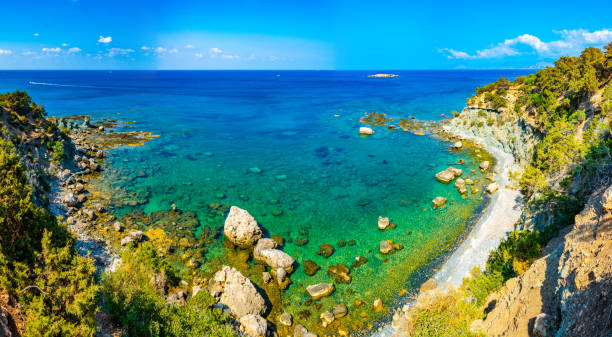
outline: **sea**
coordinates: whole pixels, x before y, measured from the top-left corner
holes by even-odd
[[[291,285],[274,296],[272,314],[288,311],[311,330],[326,333],[318,321],[319,313],[337,304],[345,304],[349,309],[348,328],[367,331],[368,322],[388,319],[390,311],[416,290],[439,266],[469,229],[471,222],[487,202],[482,190],[462,197],[453,186],[436,181],[434,174],[463,159],[464,176],[483,183],[487,180],[477,168],[482,156],[476,152],[450,150],[449,143],[431,135],[422,135],[384,126],[365,125],[359,120],[366,114],[374,112],[386,114],[393,126],[401,118],[438,122],[461,110],[476,88],[503,77],[512,78],[531,73],[527,70],[387,71],[400,77],[374,78],[367,76],[383,71],[0,71],[0,92],[24,90],[52,116],[90,115],[92,121],[110,119],[127,122],[125,129],[149,131],[158,136],[141,146],[112,148],[104,164],[101,183],[138,197],[138,202],[112,203],[107,210],[119,220],[169,211],[173,203],[180,210],[194,215],[191,227],[195,236],[207,234],[206,248],[198,258],[201,272],[212,274],[221,264],[243,263],[254,268],[249,274],[262,290],[261,270],[252,259],[228,259],[235,249],[225,244],[222,232],[228,206],[237,206],[247,210],[263,228],[266,236],[283,237],[283,250],[296,259],[297,268],[291,275]],[[336,291],[320,301],[310,301],[304,288],[320,282],[334,282]],[[341,263],[350,269],[351,283],[337,282],[327,269]],[[391,240],[402,247],[392,254],[382,255],[379,250],[381,240]],[[322,268],[312,277],[303,272],[306,259]],[[394,227],[383,231],[377,228],[378,216],[388,217]],[[447,204],[439,209],[432,209],[432,199],[438,196],[448,198]],[[331,245],[335,251],[328,258],[317,252],[323,244]],[[386,309],[376,313],[370,304],[377,298],[382,299]],[[369,126],[376,132],[370,136],[359,136],[361,126]],[[355,265],[356,257],[364,257],[368,263]]]

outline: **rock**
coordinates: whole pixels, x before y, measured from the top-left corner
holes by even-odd
[[[474,183],[475,182],[471,179],[465,179],[465,184],[468,185],[473,185]]]
[[[78,193],[80,193],[84,191],[85,189],[84,185],[80,183],[77,183],[74,188],[74,190]]]
[[[74,195],[73,193],[69,192],[65,194],[64,194],[61,199],[64,204],[71,207],[75,207],[77,204],[77,200]]]
[[[430,278],[431,279],[429,279],[421,285],[420,290],[420,292],[426,292],[435,289],[437,286],[437,284],[435,280]]]
[[[382,240],[384,241],[380,241],[380,248],[379,246],[380,253],[384,254],[388,254],[393,252],[393,247],[390,240]]]
[[[228,307],[233,315],[239,318],[249,314],[256,315],[260,315],[266,312],[267,307],[264,298],[259,293],[251,281],[235,269],[225,265],[221,270],[216,273],[209,283],[209,290],[214,297],[219,297],[219,303]]]
[[[348,312],[348,308],[343,304],[336,304],[338,305],[334,305],[332,312],[334,316],[337,319],[346,316]]]
[[[128,234],[129,237],[131,237],[137,242],[141,241],[144,235],[145,234],[141,231],[130,231]]]
[[[224,235],[234,244],[241,248],[251,248],[263,235],[262,231],[255,219],[246,211],[235,206],[232,206],[224,225]]]
[[[284,246],[285,242],[284,238],[281,236],[277,234],[273,234],[271,238],[276,242],[278,246]]]
[[[169,282],[168,278],[165,273],[166,272],[161,272],[157,273],[154,273],[149,281],[149,285],[160,295],[164,295],[168,289],[168,282]]]
[[[379,216],[378,221],[378,228],[382,230],[384,230],[390,226],[390,221],[388,217],[383,217]]]
[[[87,196],[84,194],[79,194],[77,197],[77,201],[82,204],[83,203],[87,200]]]
[[[181,307],[185,305],[187,298],[187,293],[182,290],[178,290],[172,294],[167,297],[166,300],[168,304],[176,306],[181,306]]]
[[[460,178],[456,180],[454,186],[461,194],[465,194],[467,193],[466,184],[464,180]]]
[[[299,324],[295,326],[293,334],[293,337],[317,337],[317,335],[310,332],[303,326],[303,325]]]
[[[435,178],[439,181],[443,183],[450,183],[455,177],[454,173],[450,171],[446,170],[439,172],[435,175]]]
[[[338,334],[341,336],[349,336],[349,330],[346,328],[342,326],[338,327]]]
[[[326,311],[320,314],[320,318],[322,322],[323,327],[327,327],[327,325],[331,324],[334,320],[335,319],[334,315],[330,312],[328,311]]]
[[[303,262],[304,266],[304,271],[307,275],[312,276],[316,274],[316,273],[320,268],[314,261],[310,260],[306,260]]]
[[[436,209],[442,207],[446,203],[447,199],[439,196],[439,197],[434,198],[432,201],[433,208]]]
[[[276,249],[265,249],[259,252],[261,260],[274,269],[281,268],[290,273],[293,272],[295,260],[291,256],[284,252],[280,250]]]
[[[455,177],[458,177],[462,175],[463,174],[463,170],[458,168],[452,167],[452,166],[447,168],[447,171],[449,171],[453,173]]]
[[[276,276],[278,285],[282,287],[286,277],[287,273],[284,268],[280,268],[276,269]]]
[[[267,238],[263,238],[258,240],[253,250],[253,255],[254,259],[261,261],[265,260],[264,259],[263,255],[260,253],[264,250],[270,249],[274,249],[277,247],[277,243],[273,239]]]
[[[113,225],[113,229],[118,232],[119,232],[123,231],[123,227],[121,223],[122,222],[116,221]]]
[[[173,203],[171,206],[171,210],[174,212],[177,212],[178,208],[177,208],[176,204]]]
[[[365,257],[361,256],[357,256],[356,258],[355,256],[355,262],[350,267],[354,269],[357,268],[362,265],[368,262],[368,259]]]
[[[192,297],[195,297],[200,290],[202,290],[202,288],[200,286],[196,285],[195,284],[192,288]]]
[[[305,237],[298,237],[294,240],[294,244],[297,246],[302,246],[306,245],[309,241],[309,239]]]
[[[371,128],[367,127],[360,127],[359,131],[360,135],[370,135],[374,134],[374,132]]]
[[[323,244],[319,246],[320,249],[316,254],[324,257],[327,258],[333,254],[334,252],[334,247],[328,244]]]
[[[263,337],[266,335],[267,327],[267,321],[259,315],[249,314],[248,315],[242,316],[239,320],[241,327],[242,331],[251,337]]]
[[[531,334],[535,337],[544,337],[548,336],[548,329],[550,317],[545,313],[540,313],[535,317],[535,321],[533,327],[533,334]]]
[[[479,167],[482,172],[486,171],[489,167],[490,166],[490,162],[488,161],[484,161],[479,164]]]
[[[94,220],[96,216],[95,217],[95,212],[93,210],[84,208],[86,209],[83,209],[83,214],[90,220]]]
[[[196,269],[200,267],[200,262],[198,261],[194,258],[191,258],[187,261],[186,266],[192,269]]]
[[[602,197],[602,204],[604,209],[607,210],[612,210],[612,184],[611,186],[607,188]]]
[[[128,236],[122,238],[121,243],[120,241],[121,246],[125,246],[135,242],[135,241],[132,237]]]
[[[455,143],[451,145],[451,148],[456,149],[460,149],[464,146],[463,145],[461,141],[459,141],[455,142]]]
[[[3,337],[12,337],[13,333],[11,329],[11,322],[9,321],[10,317],[10,313],[6,310],[0,306],[0,336]]]
[[[291,314],[287,312],[283,312],[279,317],[278,320],[281,324],[289,327],[292,326],[293,323]]]
[[[251,173],[258,174],[262,173],[262,169],[261,169],[258,167],[252,167],[250,168],[249,169],[249,170]]]
[[[287,175],[283,175],[285,174],[281,175],[276,175],[275,178],[280,181],[284,181],[287,180],[288,176],[287,178]]]
[[[496,183],[492,183],[488,185],[487,185],[486,189],[488,193],[492,194],[496,192],[499,188],[499,185]]]
[[[374,300],[373,305],[373,310],[377,312],[381,311],[383,308],[383,303],[381,299],[379,298],[378,298]]]
[[[330,276],[334,278],[337,283],[349,283],[352,281],[352,277],[349,275],[350,271],[348,267],[342,263],[338,263],[337,265],[329,267],[327,273]]]
[[[317,300],[321,298],[329,296],[335,289],[334,285],[329,283],[318,283],[318,284],[307,286],[306,290],[308,294],[312,299]]]
[[[272,277],[269,272],[262,272],[262,278],[264,282],[265,283],[269,283],[272,279]]]

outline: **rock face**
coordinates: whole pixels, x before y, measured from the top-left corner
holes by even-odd
[[[242,331],[251,337],[263,337],[266,335],[267,327],[267,321],[262,317],[258,315],[249,314],[244,316],[239,319],[241,326]]]
[[[374,134],[374,132],[371,128],[367,127],[360,127],[359,131],[360,135],[370,135]]]
[[[446,203],[447,199],[443,197],[437,197],[432,200],[432,205],[434,209],[436,209],[442,207]]]
[[[246,315],[261,315],[265,313],[267,309],[264,298],[262,296],[248,278],[245,277],[235,269],[225,265],[221,270],[216,273],[209,283],[209,290],[212,296],[218,298],[219,302],[229,308],[233,315],[240,318]]]
[[[255,219],[246,211],[235,206],[232,206],[224,225],[224,235],[235,245],[242,248],[251,248],[263,235],[262,231]]]
[[[612,277],[612,211],[605,207],[612,202],[612,192],[612,186],[597,192],[590,198],[583,211],[575,217],[575,224],[570,228],[565,228],[560,236],[550,241],[544,251],[544,256],[536,261],[520,276],[509,280],[501,290],[489,297],[485,306],[490,308],[486,318],[479,326],[489,336],[611,336],[610,310],[612,306]]]
[[[379,216],[378,221],[378,228],[382,230],[383,230],[389,227],[390,225],[390,221],[388,217],[383,217]]]
[[[307,287],[306,290],[309,295],[310,296],[315,300],[317,300],[324,297],[329,296],[335,289],[334,285],[329,283],[320,283],[318,284],[312,285]]]

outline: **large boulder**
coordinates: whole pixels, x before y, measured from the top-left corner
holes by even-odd
[[[249,314],[244,316],[239,319],[241,326],[242,331],[246,334],[251,337],[263,337],[266,335],[267,327],[267,321],[262,316],[258,315]]]
[[[496,183],[490,183],[486,188],[487,192],[491,194],[495,193],[499,188],[499,185]]]
[[[390,221],[388,217],[383,217],[379,216],[378,221],[378,228],[382,230],[383,230],[387,229],[390,225]]]
[[[449,167],[445,170],[437,173],[435,176],[437,180],[444,183],[448,183],[457,177],[461,176],[463,172],[461,169],[457,168],[450,166],[452,167]]]
[[[251,281],[235,269],[225,265],[221,270],[216,273],[209,283],[209,290],[213,296],[217,298],[221,304],[228,307],[233,315],[240,318],[246,315],[261,315],[265,313],[267,309],[265,301],[261,294],[257,290]]]
[[[256,260],[263,261],[264,258],[261,252],[264,250],[277,248],[278,245],[276,241],[270,238],[263,238],[258,240],[253,250],[253,255]]]
[[[367,127],[360,127],[359,131],[360,135],[370,135],[374,134],[374,132],[371,128]]]
[[[290,273],[293,272],[295,260],[291,256],[284,252],[280,250],[276,249],[265,249],[260,252],[261,260],[273,269],[277,269],[281,268]]]
[[[446,198],[439,196],[432,200],[432,205],[434,209],[436,209],[442,207],[446,203],[447,199],[448,198]]]
[[[224,225],[224,235],[234,244],[242,248],[251,248],[263,235],[262,231],[258,224],[255,220],[247,211],[235,206],[232,206]]]

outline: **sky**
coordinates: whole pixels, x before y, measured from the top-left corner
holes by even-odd
[[[469,1],[366,1],[354,0],[319,1],[190,0],[172,1],[150,0],[0,0],[3,16],[0,22],[0,69],[318,69],[365,69],[369,70],[541,68],[550,65],[558,56],[579,54],[587,46],[601,47],[612,41],[611,1]]]

